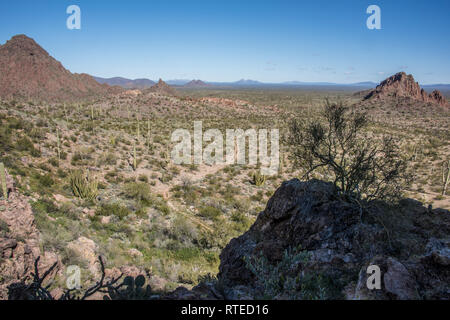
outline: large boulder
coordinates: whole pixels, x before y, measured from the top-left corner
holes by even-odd
[[[230,242],[220,255],[221,261],[218,278],[223,285],[226,298],[235,300],[239,294],[256,298],[267,297],[268,292],[277,295],[269,298],[290,299],[314,298],[337,299],[395,299],[446,298],[449,291],[444,288],[450,281],[448,270],[448,240],[432,240],[432,235],[439,236],[447,235],[450,228],[449,214],[430,212],[419,203],[407,201],[402,206],[392,207],[380,202],[363,209],[356,201],[343,200],[335,191],[333,184],[315,180],[304,182],[295,179],[286,182],[277,190],[248,232]],[[382,271],[382,288],[377,291],[367,290],[367,267],[375,262]],[[433,272],[423,271],[431,265],[435,265]]]

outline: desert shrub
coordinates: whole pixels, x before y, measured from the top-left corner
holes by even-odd
[[[273,299],[280,296],[291,300],[301,299],[302,300],[317,300],[340,299],[340,295],[341,285],[333,281],[331,277],[322,274],[317,272],[299,272],[299,267],[304,266],[309,262],[309,252],[288,248],[284,253],[282,259],[274,264],[270,263],[265,256],[261,255],[257,257],[248,258],[244,259],[247,269],[251,271],[255,277],[255,286],[259,295],[255,298],[264,299]]]
[[[6,235],[6,234],[10,232],[10,231],[9,227],[7,223],[0,219],[0,236]]]
[[[59,162],[57,158],[52,158],[48,160],[48,164],[49,163],[54,167],[59,167]]]
[[[148,180],[148,176],[144,174],[140,174],[142,175],[139,175],[138,180],[141,182],[146,182],[147,184]]]
[[[149,185],[145,183],[139,182],[140,183],[133,182],[129,182],[131,183],[126,183],[123,189],[123,191],[124,195],[128,198],[133,199],[141,203],[148,204],[152,203],[151,202],[151,191]]]
[[[89,176],[89,172],[84,173],[80,170],[73,170],[69,175],[69,181],[71,189],[74,195],[82,199],[89,200],[87,201],[93,200],[97,197],[98,193],[98,183],[96,179]]]
[[[130,214],[131,214],[131,211],[126,207],[118,203],[113,203],[109,204],[102,204],[96,211],[96,215],[101,216],[108,216],[112,215],[116,216],[121,220]]]
[[[329,174],[337,190],[347,196],[363,198],[369,201],[376,199],[392,200],[398,197],[408,180],[406,173],[407,162],[401,157],[398,147],[392,137],[385,136],[379,141],[369,136],[364,130],[369,123],[365,114],[351,111],[341,103],[337,104],[332,104],[327,101],[325,108],[320,117],[312,120],[295,119],[291,121],[287,141],[292,147],[293,157],[296,164],[306,170],[304,177],[309,178],[311,173],[321,170]]]
[[[181,216],[177,216],[179,217],[176,217],[172,224],[170,232],[171,232],[171,237],[181,242],[185,243],[189,243],[194,241],[198,236],[197,228],[189,221],[185,218]]]
[[[26,151],[30,153],[33,157],[38,157],[41,155],[40,154],[39,150],[35,149],[33,142],[28,138],[27,137],[23,137],[17,141],[16,145],[16,149],[20,151]]]
[[[238,212],[236,212],[232,214],[231,219],[234,223],[235,221],[235,228],[238,232],[242,233],[248,230],[252,224],[252,222],[245,214]]]
[[[53,185],[54,183],[54,181],[51,175],[49,174],[39,175],[41,174],[36,174],[35,177],[39,183],[41,185],[45,187],[49,187]]]
[[[211,206],[206,206],[199,209],[199,215],[207,219],[213,220],[217,220],[222,214],[222,211],[215,207]]]
[[[101,155],[101,156],[98,160],[98,164],[99,166],[104,165],[116,165],[117,161],[117,156],[113,153],[109,152]]]

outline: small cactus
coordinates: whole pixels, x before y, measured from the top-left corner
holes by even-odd
[[[264,185],[266,181],[266,177],[259,172],[260,171],[256,171],[252,173],[251,178],[252,176],[252,181],[250,182],[256,186],[260,186]]]
[[[6,181],[6,171],[3,163],[0,163],[0,178],[1,188],[3,196],[3,197],[6,201],[8,198],[7,186]]]

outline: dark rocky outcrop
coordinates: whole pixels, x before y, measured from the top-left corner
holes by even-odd
[[[329,297],[339,299],[450,299],[449,241],[450,227],[450,216],[448,211],[429,211],[415,200],[405,200],[397,207],[393,208],[381,202],[361,212],[359,205],[339,199],[335,194],[332,184],[314,180],[305,183],[296,179],[283,183],[269,201],[267,207],[258,217],[251,229],[243,235],[231,241],[220,255],[221,261],[218,278],[224,287],[225,297],[229,299],[252,298],[261,297],[261,289],[254,273],[249,270],[245,262],[263,256],[270,264],[277,265],[288,248],[300,248],[309,255],[308,262],[298,262],[289,272],[294,275],[320,277],[333,280],[332,288],[324,288],[337,291]],[[382,289],[373,291],[366,289],[367,267],[373,264],[378,265],[382,271]],[[300,295],[286,296],[282,291],[276,298],[283,299],[302,296]],[[289,276],[285,274],[279,277]]]

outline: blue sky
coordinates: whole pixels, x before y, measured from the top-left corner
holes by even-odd
[[[268,82],[297,81],[321,81],[345,83],[364,81],[379,81],[401,70],[412,73],[421,84],[450,83],[450,0],[373,0],[257,1],[211,0],[205,1],[103,0],[29,0],[0,2],[0,44],[4,43],[15,34],[25,34],[33,38],[66,67],[73,72],[83,72],[103,77],[122,76],[131,78],[200,79],[211,81],[234,81],[243,78]],[[67,30],[66,25],[66,8],[74,3],[81,8],[81,30]],[[381,8],[382,30],[368,30],[366,8],[374,3]]]

